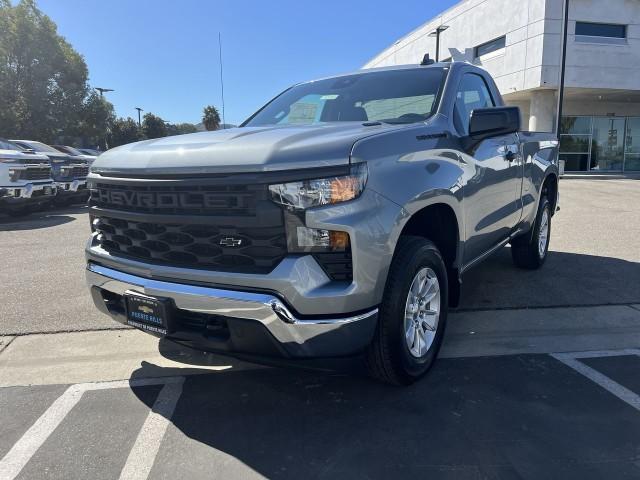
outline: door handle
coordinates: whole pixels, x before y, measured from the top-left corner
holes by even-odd
[[[512,162],[517,158],[515,153],[513,151],[509,150],[505,153],[504,159],[508,161],[508,162]]]

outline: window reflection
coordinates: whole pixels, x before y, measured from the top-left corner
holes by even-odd
[[[627,117],[571,116],[562,118],[561,124],[560,147],[560,159],[565,161],[565,171],[640,171],[640,117]]]

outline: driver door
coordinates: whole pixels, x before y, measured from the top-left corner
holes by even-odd
[[[468,264],[507,238],[519,219],[519,211],[516,195],[521,183],[521,167],[518,138],[515,133],[486,138],[470,152],[462,152],[462,161],[472,167],[472,173],[464,188],[464,209],[466,237],[464,252],[464,263]],[[468,135],[470,113],[475,109],[496,107],[496,105],[484,78],[476,73],[465,73],[462,78],[458,87],[454,112],[454,123],[462,136]]]

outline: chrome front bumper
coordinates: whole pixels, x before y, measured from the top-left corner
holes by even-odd
[[[86,179],[80,180],[76,179],[71,181],[56,182],[58,189],[65,192],[71,192],[76,193],[82,187],[86,185]]]
[[[229,290],[155,280],[129,274],[90,262],[87,266],[86,277],[97,307],[122,323],[127,323],[124,315],[109,310],[101,292],[106,291],[121,297],[127,291],[133,291],[156,297],[170,298],[178,310],[224,319],[231,330],[245,321],[257,323],[273,338],[285,357],[324,357],[348,355],[361,350],[370,343],[376,328],[378,308],[363,313],[327,318],[299,318],[277,296],[270,294]],[[169,336],[177,340],[186,340],[194,346],[206,349],[258,355],[262,352],[247,351],[242,345],[250,345],[256,342],[243,343],[237,339],[222,345],[204,335],[185,335],[180,330],[178,320],[178,331]]]
[[[30,199],[37,192],[44,191],[42,196],[55,196],[56,192],[56,185],[51,183],[47,184],[35,184],[30,183],[14,187],[4,187],[3,189],[5,192],[4,196],[11,198]]]

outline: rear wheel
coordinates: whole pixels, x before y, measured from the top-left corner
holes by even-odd
[[[397,253],[392,262],[382,303],[379,310],[378,324],[373,342],[367,350],[366,356],[369,372],[373,377],[388,383],[403,385],[411,384],[425,374],[431,367],[436,358],[442,342],[447,318],[448,292],[447,271],[443,260],[436,246],[432,242],[421,237],[406,236],[401,238],[397,247]]]
[[[547,257],[551,230],[551,207],[547,197],[542,197],[539,206],[533,230],[534,231],[521,237],[514,239],[511,243],[512,258],[516,266],[527,269],[536,269],[541,267],[544,263]]]

